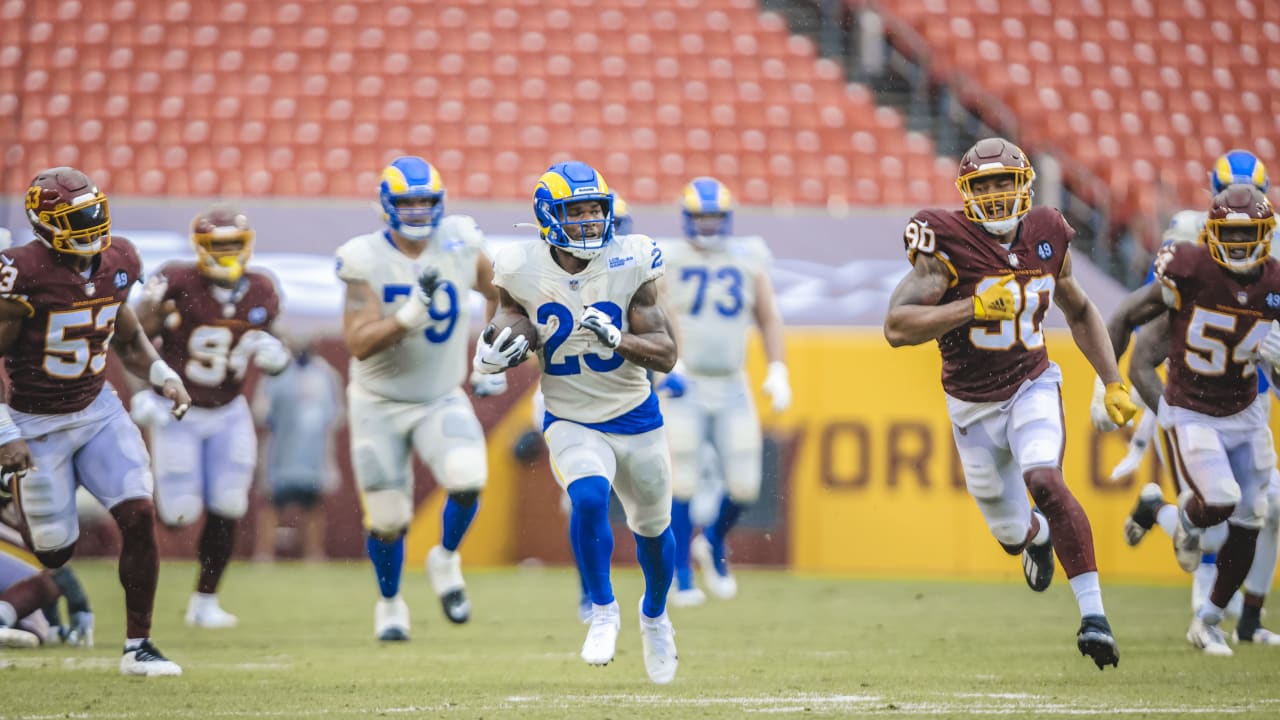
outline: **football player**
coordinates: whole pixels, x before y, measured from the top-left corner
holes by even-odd
[[[1045,591],[1052,580],[1055,552],[1069,579],[1082,619],[1077,636],[1078,649],[1100,667],[1118,664],[1118,648],[1104,611],[1089,522],[1083,509],[1064,482],[1061,467],[1065,441],[1060,390],[1061,372],[1048,358],[1041,323],[1051,301],[1060,307],[1077,344],[1106,384],[1106,407],[1116,424],[1126,424],[1137,411],[1120,376],[1102,318],[1072,274],[1070,242],[1075,233],[1056,209],[1032,206],[1033,167],[1021,149],[1003,138],[981,139],[961,157],[957,185],[965,202],[963,211],[924,210],[907,224],[903,239],[912,269],[893,292],[883,330],[891,346],[914,345],[937,339],[943,360],[942,383],[967,486],[997,540],[1009,555],[1022,555],[1025,579],[1033,591]],[[1033,512],[1026,502],[1028,489],[1037,507]]]
[[[75,504],[75,486],[82,485],[110,511],[122,535],[119,575],[125,591],[126,639],[120,667],[125,675],[180,676],[182,668],[167,659],[149,639],[159,565],[155,534],[154,484],[142,436],[105,380],[107,352],[113,347],[127,371],[150,382],[171,404],[171,415],[180,420],[192,402],[179,376],[161,359],[126,300],[142,271],[137,252],[126,239],[112,236],[106,195],[83,173],[67,166],[40,171],[31,182],[25,197],[26,215],[38,240],[0,252],[0,345],[9,379],[7,405],[0,405],[0,471],[17,473],[15,492],[36,558],[47,568],[61,568],[73,555],[79,530]]]
[[[1137,334],[1130,364],[1130,379],[1142,400],[1157,399],[1163,394],[1164,384],[1154,370],[1165,363],[1168,346],[1168,317],[1163,314],[1146,324]],[[1269,508],[1259,539],[1254,564],[1244,588],[1262,588],[1260,593],[1251,591],[1251,609],[1245,612],[1241,593],[1234,594],[1227,608],[1227,615],[1239,618],[1244,613],[1253,618],[1258,615],[1273,575],[1280,535],[1280,507]],[[1134,508],[1125,522],[1125,536],[1127,544],[1136,545],[1157,523],[1171,538],[1177,526],[1176,506],[1165,502],[1159,485],[1149,484],[1142,488]],[[1254,154],[1244,150],[1232,150],[1217,159],[1210,177],[1210,190],[1214,196],[1233,183],[1253,184],[1265,193],[1269,188],[1269,179],[1264,165]],[[1193,612],[1206,602],[1217,575],[1215,551],[1226,538],[1226,525],[1221,525],[1201,537],[1202,557],[1194,570],[1191,597]],[[1112,473],[1113,480],[1135,473],[1150,440],[1156,433],[1156,412],[1145,412],[1130,442],[1129,452]],[[1184,210],[1175,214],[1164,237],[1164,245],[1180,242],[1200,242],[1207,211]],[[1092,414],[1095,427],[1104,432],[1115,429],[1100,408],[1096,387]],[[1258,624],[1254,642],[1280,643],[1280,638]],[[1277,497],[1280,492],[1279,472],[1269,484],[1268,497]],[[1258,372],[1259,393],[1268,391],[1267,372]],[[1157,446],[1163,464],[1168,467],[1168,456],[1162,443]],[[1236,630],[1247,632],[1256,620],[1246,619]],[[1155,282],[1154,262],[1146,282]],[[1272,571],[1264,576],[1262,568],[1269,565]]]
[[[234,549],[236,526],[246,513],[257,457],[257,438],[250,409],[241,387],[250,363],[266,374],[279,374],[289,362],[289,352],[271,332],[280,307],[279,295],[271,275],[248,268],[255,236],[247,216],[229,203],[215,203],[197,215],[191,223],[190,238],[197,259],[167,263],[150,277],[134,309],[145,333],[160,340],[160,355],[178,372],[193,398],[193,406],[182,423],[170,423],[161,398],[150,389],[139,390],[131,399],[131,415],[141,426],[150,428],[159,520],[169,528],[183,528],[205,518],[196,550],[199,564],[196,586],[184,614],[187,626],[230,629],[239,619],[219,606],[217,591]]]
[[[591,623],[580,656],[590,665],[607,665],[614,657],[621,616],[609,577],[613,538],[608,512],[611,485],[618,495],[635,538],[646,589],[640,601],[639,616],[645,666],[650,679],[659,684],[673,681],[677,667],[674,631],[665,607],[674,567],[674,538],[670,530],[671,470],[661,411],[645,370],[668,373],[676,362],[676,345],[668,318],[659,303],[657,281],[665,270],[661,249],[644,235],[614,236],[612,198],[599,172],[580,161],[555,164],[542,175],[534,189],[534,211],[542,239],[506,245],[496,257],[494,282],[500,289],[500,308],[505,316],[525,316],[537,326],[546,410],[543,427],[554,470],[571,498],[571,534],[593,602]],[[472,365],[481,373],[500,373],[523,359],[528,342],[505,327],[495,338],[481,338]]]
[[[1180,565],[1190,573],[1199,564],[1207,530],[1225,521],[1227,530],[1216,557],[1217,576],[1207,602],[1200,604],[1187,633],[1188,641],[1208,654],[1226,656],[1232,653],[1219,626],[1230,600],[1249,574],[1267,508],[1266,489],[1275,471],[1276,455],[1267,421],[1269,400],[1258,392],[1258,360],[1280,364],[1280,330],[1271,332],[1271,322],[1280,317],[1280,265],[1268,254],[1275,221],[1273,205],[1257,186],[1243,183],[1230,185],[1215,196],[1206,223],[1205,244],[1173,245],[1162,249],[1156,261],[1157,282],[1130,294],[1112,317],[1108,328],[1118,353],[1123,353],[1133,329],[1164,314],[1167,319],[1169,377],[1159,401],[1158,418],[1168,444],[1169,460],[1180,490],[1174,533],[1175,552]],[[1254,641],[1260,626],[1242,619],[1241,637]],[[1138,357],[1140,368],[1153,367],[1151,357]]]
[[[362,500],[368,554],[373,565],[381,598],[375,607],[375,636],[384,641],[408,640],[410,629],[409,608],[400,595],[405,535],[415,512],[410,455],[421,457],[448,494],[443,511],[442,539],[427,555],[426,572],[449,621],[464,624],[471,616],[457,550],[477,511],[479,496],[488,476],[483,430],[460,384],[466,379],[470,292],[476,288],[486,297],[489,316],[493,313],[497,298],[491,262],[483,250],[483,235],[472,217],[444,214],[445,188],[437,169],[418,156],[396,157],[383,171],[378,192],[386,229],[347,240],[337,251],[338,277],[345,283],[344,338],[352,356],[347,394],[351,457]],[[505,391],[505,378],[476,375],[472,380],[478,395]]]
[[[767,271],[771,256],[762,237],[732,237],[733,200],[729,189],[714,177],[695,177],[682,191],[684,241],[665,246],[667,306],[677,320],[681,358],[675,372],[666,378],[663,411],[669,428],[673,477],[672,527],[676,538],[676,591],[671,600],[678,607],[703,603],[706,594],[693,583],[690,553],[701,568],[708,592],[721,599],[733,598],[737,591],[737,582],[726,561],[727,538],[743,510],[758,498],[761,481],[761,429],[744,368],[748,332],[754,324],[761,332],[768,368],[763,388],[770,396],[774,413],[783,411],[790,405],[791,391],[783,351],[783,326]],[[712,447],[725,488],[715,521],[693,537],[690,507],[703,466],[702,449],[708,442]]]

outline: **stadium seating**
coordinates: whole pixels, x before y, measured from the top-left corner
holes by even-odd
[[[780,16],[759,11],[755,0],[500,0],[252,2],[190,2],[186,0],[0,0],[0,122],[22,128],[5,149],[9,192],[21,191],[30,171],[51,164],[74,161],[115,194],[368,195],[381,165],[398,153],[422,154],[438,164],[455,197],[524,199],[547,164],[572,157],[601,165],[611,182],[635,202],[669,201],[690,176],[715,173],[747,203],[814,206],[955,204],[954,161],[937,158],[930,138],[906,130],[898,113],[877,106],[866,87],[846,84],[838,63],[817,58],[812,41],[789,34]]]
[[[1280,3],[1258,0],[1213,3],[1200,0],[925,0],[905,3],[872,3],[911,27],[928,41],[935,77],[958,73],[975,78],[985,89],[998,95],[1017,115],[1020,141],[1030,148],[1053,146],[1069,159],[1082,163],[1106,182],[1118,215],[1167,213],[1171,208],[1206,205],[1207,172],[1215,157],[1234,146],[1248,147],[1270,163],[1279,164],[1280,116],[1272,99],[1280,90]],[[848,0],[855,8],[869,4],[863,0]]]

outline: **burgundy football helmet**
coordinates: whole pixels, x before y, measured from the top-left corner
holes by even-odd
[[[246,216],[239,209],[227,203],[218,202],[208,207],[192,220],[191,239],[197,255],[197,264],[201,273],[212,279],[235,282],[241,277],[250,258],[255,235]]]
[[[70,167],[57,167],[42,171],[32,180],[26,194],[25,207],[28,219],[36,235],[57,252],[85,256],[97,255],[110,246],[110,216],[106,197],[85,173]]]
[[[1266,194],[1252,184],[1233,184],[1214,196],[1205,226],[1205,235],[1212,259],[1225,268],[1236,273],[1248,273],[1269,257],[1272,236],[1276,223],[1273,206]]]
[[[960,161],[956,184],[963,197],[965,217],[980,224],[991,234],[1003,235],[1013,230],[1032,206],[1032,183],[1036,175],[1025,153],[1016,145],[1002,138],[984,138],[964,153]],[[982,188],[983,192],[975,193],[974,182],[997,176],[1012,176],[1013,188],[992,191]]]

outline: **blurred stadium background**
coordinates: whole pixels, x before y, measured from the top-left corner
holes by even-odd
[[[185,231],[193,214],[214,196],[237,199],[257,226],[256,262],[282,278],[289,331],[317,335],[329,360],[346,368],[338,333],[341,290],[332,273],[331,251],[345,239],[378,226],[373,200],[381,166],[398,154],[420,154],[439,166],[448,188],[448,211],[473,214],[495,244],[520,236],[534,179],[551,163],[572,158],[595,164],[632,206],[638,231],[660,237],[678,235],[677,192],[693,175],[714,174],[737,192],[739,233],[764,235],[777,259],[772,271],[786,321],[796,403],[785,415],[768,417],[767,492],[737,547],[738,560],[807,571],[1016,578],[1021,570],[996,549],[958,479],[933,346],[891,352],[878,332],[889,291],[907,268],[900,248],[902,222],[919,206],[957,207],[955,159],[978,136],[1005,134],[1029,151],[1038,170],[1037,202],[1061,207],[1078,231],[1076,270],[1104,314],[1142,274],[1172,212],[1207,205],[1207,170],[1215,157],[1232,146],[1250,149],[1279,170],[1280,3],[1257,0],[762,0],[430,0],[268,2],[157,0],[0,0],[0,225],[26,238],[20,195],[37,169],[66,163],[85,170],[108,192],[117,233],[137,241],[149,267],[189,252]],[[509,395],[476,402],[490,439],[491,489],[464,551],[469,566],[568,560],[556,489],[543,460],[519,461],[511,449],[528,426],[529,368],[522,368]],[[1119,529],[1139,484],[1159,475],[1152,464],[1118,485],[1104,479],[1123,452],[1124,435],[1098,436],[1089,428],[1087,402],[1093,374],[1059,328],[1049,339],[1067,377],[1068,478],[1092,516],[1104,577],[1164,581],[1181,578],[1163,542],[1126,549]],[[341,491],[329,499],[331,556],[359,557],[359,517],[348,472]],[[420,503],[409,560],[419,562],[434,535],[441,498],[421,467]],[[189,556],[193,537],[169,535],[167,553]],[[835,349],[849,362],[834,374],[820,359]],[[93,540],[101,553],[114,553],[114,539],[105,530]],[[758,350],[751,373],[763,376]],[[345,433],[337,442],[346,467]]]

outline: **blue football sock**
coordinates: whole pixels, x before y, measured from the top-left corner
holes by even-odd
[[[404,559],[404,539],[403,535],[391,542],[385,542],[369,534],[366,543],[367,553],[373,565],[380,592],[383,598],[393,598],[398,594]]]
[[[645,593],[642,608],[643,614],[650,618],[660,617],[665,610],[667,596],[673,577],[675,549],[675,541],[671,528],[667,527],[658,537],[646,537],[635,533],[637,558],[645,578]]]
[[[574,543],[592,603],[596,605],[608,605],[615,601],[610,578],[610,564],[614,541],[608,515],[610,484],[604,476],[589,476],[572,481],[568,488],[572,506],[571,527],[575,528]]]
[[[477,512],[479,504],[474,495],[468,498],[469,504],[459,503],[451,493],[446,502],[442,514],[442,538],[441,543],[444,548],[452,552],[456,550]]]
[[[575,513],[571,513],[569,525],[569,540],[580,582],[582,598],[589,600],[589,593],[582,561],[575,538],[579,530],[577,529],[580,522],[580,516]]]
[[[692,534],[692,523],[690,515],[689,502],[673,498],[670,530],[674,537],[675,544],[674,557],[675,573],[678,589],[683,590],[694,588],[692,569],[690,562],[690,545]]]
[[[727,495],[722,498],[718,515],[712,527],[705,529],[704,534],[711,545],[717,571],[722,575],[727,574],[725,543],[728,533],[736,524],[745,506],[734,501]]]

